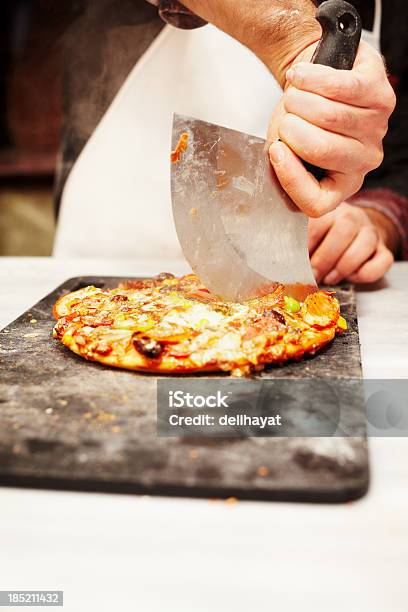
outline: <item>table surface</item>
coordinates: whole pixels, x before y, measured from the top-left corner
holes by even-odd
[[[196,612],[266,610],[316,612],[405,612],[408,608],[408,519],[408,440],[403,438],[376,438],[370,440],[372,479],[369,494],[359,502],[343,505],[323,505],[250,502],[227,503],[196,500],[11,489],[0,489],[0,561],[1,589],[61,589],[65,591],[64,609],[77,612],[121,610]],[[358,310],[364,375],[368,378],[407,378],[408,369],[408,263],[397,263],[381,284],[358,291]],[[184,262],[97,260],[63,260],[48,258],[1,258],[0,263],[0,329],[69,277],[81,275],[150,275],[165,270],[180,273],[188,270]]]

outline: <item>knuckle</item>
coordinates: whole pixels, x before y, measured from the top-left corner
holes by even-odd
[[[354,210],[354,207],[347,202],[343,201],[338,205],[334,214],[338,217],[341,218],[350,209]]]
[[[377,246],[379,241],[379,235],[376,228],[372,225],[365,225],[363,229],[365,237],[366,242],[374,251]]]
[[[284,141],[285,139],[286,138],[290,138],[291,134],[292,134],[293,122],[292,116],[290,113],[286,112],[282,118],[278,128],[279,135]]]
[[[369,172],[373,169],[373,161],[371,152],[364,152],[356,161],[355,166],[355,170],[363,177]]]
[[[384,121],[379,118],[377,123],[373,126],[372,134],[373,138],[377,141],[382,141],[383,139],[386,135],[388,131],[388,118]]]
[[[325,215],[331,212],[333,213],[335,219],[336,210],[339,204],[343,201],[343,197],[338,193],[330,191],[323,192],[323,193],[319,202],[319,216]]]
[[[298,90],[294,87],[290,86],[285,92],[283,97],[283,101],[284,107],[287,112],[291,112],[291,109],[295,108],[297,103],[298,97]]]
[[[341,97],[341,95],[344,91],[344,87],[342,83],[340,83],[338,78],[333,77],[327,82],[326,87],[322,87],[324,93],[326,93],[330,98],[337,99]]]
[[[340,127],[347,130],[354,130],[356,126],[356,119],[355,114],[351,111],[347,109],[340,109],[330,108],[326,115],[325,119],[328,128],[336,128]]]
[[[332,160],[336,152],[332,142],[331,142],[330,138],[321,138],[319,142],[316,142],[310,152],[313,157],[317,161]]]
[[[303,206],[304,211],[307,212],[308,216],[314,219],[316,219],[322,216],[326,211],[322,211],[321,206],[319,202],[315,200],[308,199],[304,201]]]
[[[371,158],[367,157],[369,156],[364,156],[357,162],[355,167],[356,171],[360,173],[362,177],[363,176],[364,176],[372,170]]]
[[[384,147],[380,146],[373,150],[372,155],[372,168],[369,169],[375,169],[379,167],[382,163],[384,158],[384,153],[383,148]]]
[[[375,147],[370,147],[370,151],[366,148],[365,152],[361,156],[358,165],[359,169],[364,176],[368,173],[377,168],[382,164],[384,158],[384,154],[383,149],[381,144]]]
[[[348,93],[351,98],[359,98],[363,90],[363,84],[361,78],[356,74],[351,73],[353,74],[350,74],[350,79],[348,89]]]
[[[356,194],[360,191],[364,184],[365,177],[364,173],[360,175],[356,174],[354,175],[351,181],[350,188],[350,195]]]
[[[356,115],[353,111],[346,109],[344,109],[341,114],[340,119],[340,120],[342,124],[346,129],[350,131],[354,131],[358,126],[358,120]]]
[[[327,258],[323,253],[321,257],[317,258],[313,263],[313,267],[317,268],[322,278],[329,272],[330,268],[330,263]]]
[[[358,209],[353,208],[355,207],[349,206],[351,207],[344,208],[341,212],[341,227],[347,229],[354,227],[356,220],[359,215],[358,214]]]
[[[390,84],[387,79],[386,85],[379,89],[378,98],[378,105],[380,109],[387,113],[388,117],[394,111],[397,101],[395,92]]]
[[[393,88],[390,85],[389,90],[388,102],[389,108],[391,112],[390,114],[395,110],[397,103],[397,97],[395,92]]]
[[[353,196],[358,193],[364,184],[365,176],[365,172],[360,172],[358,168],[354,168],[352,174],[347,174],[347,183],[342,186],[343,200],[346,200],[346,203],[353,209],[354,213],[356,219],[360,219],[363,214],[362,210],[357,206],[353,203],[348,203],[347,200]]]
[[[347,244],[352,241],[356,234],[357,233],[356,229],[356,225],[355,221],[347,221],[342,220],[342,222],[338,228],[337,239],[339,243]]]

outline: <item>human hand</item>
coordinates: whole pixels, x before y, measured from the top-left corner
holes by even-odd
[[[286,86],[283,98],[274,113],[268,130],[268,139],[274,141],[270,148],[270,158],[281,185],[299,208],[312,217],[319,217],[331,211],[361,188],[366,174],[380,165],[383,158],[382,141],[388,129],[388,120],[395,106],[395,95],[388,80],[382,58],[370,45],[361,42],[354,66],[351,71],[336,70],[329,67],[309,63],[317,44],[311,45],[300,54],[286,73]],[[301,159],[326,170],[325,176],[320,183],[305,169]]]
[[[396,233],[396,229],[387,217],[377,211],[366,209],[347,203],[342,203],[333,211],[317,219],[310,219],[309,224],[309,253],[317,282],[333,285],[345,279],[357,283],[369,283],[377,281],[388,271],[394,260],[393,254],[387,245],[395,244],[392,232]]]

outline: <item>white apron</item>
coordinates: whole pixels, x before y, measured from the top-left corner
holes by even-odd
[[[280,88],[263,64],[244,47],[212,26],[193,31],[182,31],[167,25],[135,66],[76,161],[64,188],[54,254],[61,257],[92,256],[147,258],[178,258],[182,256],[172,218],[170,191],[170,159],[172,115],[177,112],[264,137],[272,110],[280,96]]]
[[[62,196],[60,214],[53,254],[59,257],[98,257],[149,259],[176,259],[182,256],[172,218],[170,192],[170,162],[171,128],[173,111],[264,137],[271,114],[281,95],[281,89],[269,72],[255,56],[233,39],[210,25],[198,30],[183,31],[167,25],[135,66],[78,158],[68,178]],[[376,14],[373,32],[363,32],[364,38],[376,48],[380,49],[381,0],[376,0]]]

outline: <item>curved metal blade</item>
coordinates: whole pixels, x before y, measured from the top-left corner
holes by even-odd
[[[317,288],[310,265],[307,240],[307,217],[297,209],[281,187],[269,161],[265,140],[185,116],[174,115],[172,145],[174,153],[172,161],[171,176],[173,213],[177,232],[184,254],[193,269],[210,290],[230,301],[239,301],[271,291],[276,283],[284,284],[289,294],[302,299]]]

